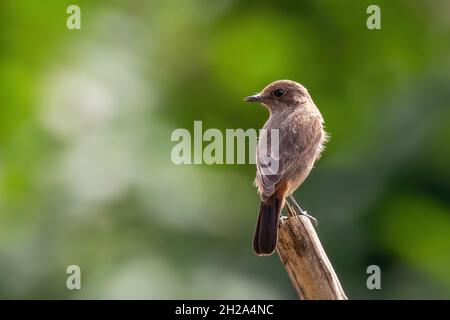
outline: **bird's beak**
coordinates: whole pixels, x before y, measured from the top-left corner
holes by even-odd
[[[262,98],[261,94],[257,93],[259,94],[257,94],[250,96],[246,97],[244,100],[244,101],[251,102],[258,102],[262,100]]]

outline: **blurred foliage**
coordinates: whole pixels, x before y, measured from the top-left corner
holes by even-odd
[[[321,110],[332,138],[321,161],[296,195],[301,205],[319,219],[318,233],[350,298],[450,298],[450,29],[449,2],[444,0],[346,1],[208,1],[204,0],[168,1],[38,1],[0,1],[0,298],[296,298],[278,257],[258,258],[252,254],[251,241],[259,201],[252,183],[255,169],[252,165],[176,166],[170,161],[171,131],[182,126],[192,130],[194,120],[202,120],[204,128],[261,128],[268,114],[263,108],[242,103],[242,97],[254,93],[273,80],[288,78],[305,84]],[[68,291],[65,286],[67,265],[78,264],[82,270],[82,291]],[[72,32],[66,28],[66,7],[77,3],[82,9],[82,30]],[[382,9],[382,30],[366,29],[366,7],[377,3]],[[375,263],[382,269],[382,290],[368,291],[366,268]]]

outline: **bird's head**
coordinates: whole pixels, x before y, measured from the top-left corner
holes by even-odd
[[[310,96],[306,88],[300,84],[296,82],[288,80],[279,80],[269,84],[259,93],[245,98],[244,100],[250,102],[259,102],[268,108],[271,113],[275,113],[280,112],[288,108],[292,109],[293,108],[301,107],[311,100]]]

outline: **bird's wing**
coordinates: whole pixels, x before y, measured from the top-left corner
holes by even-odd
[[[257,172],[255,182],[262,199],[266,200],[277,191],[277,186],[291,176],[294,172],[301,171],[303,166],[307,167],[308,163],[305,158],[312,153],[311,148],[316,147],[321,137],[317,135],[322,131],[322,126],[321,119],[317,118],[313,118],[303,115],[297,115],[295,114],[290,116],[298,118],[284,120],[278,131],[279,150],[277,156],[276,140],[269,130],[266,136],[261,134],[258,144],[256,159]],[[305,122],[309,128],[305,130]],[[299,117],[306,117],[309,119],[302,119]]]

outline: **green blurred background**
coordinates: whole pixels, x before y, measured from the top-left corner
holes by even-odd
[[[203,128],[261,128],[268,115],[263,107],[242,103],[242,97],[256,92],[275,79],[293,79],[306,85],[322,113],[332,138],[320,162],[296,195],[302,206],[319,219],[318,233],[349,298],[379,299],[450,298],[450,2],[445,0],[345,1],[212,1],[202,0],[154,1],[0,0],[0,298],[212,298],[297,298],[277,256],[255,258],[251,246],[259,199],[253,184],[255,165],[174,165],[170,160],[172,130],[179,128],[193,129],[193,120],[203,120]],[[66,268],[73,263],[82,269],[82,290],[66,290]],[[82,30],[66,29],[66,7],[77,3],[82,10]],[[371,3],[381,6],[382,30],[366,29],[366,9]],[[366,289],[366,267],[373,264],[381,266],[382,290]]]

